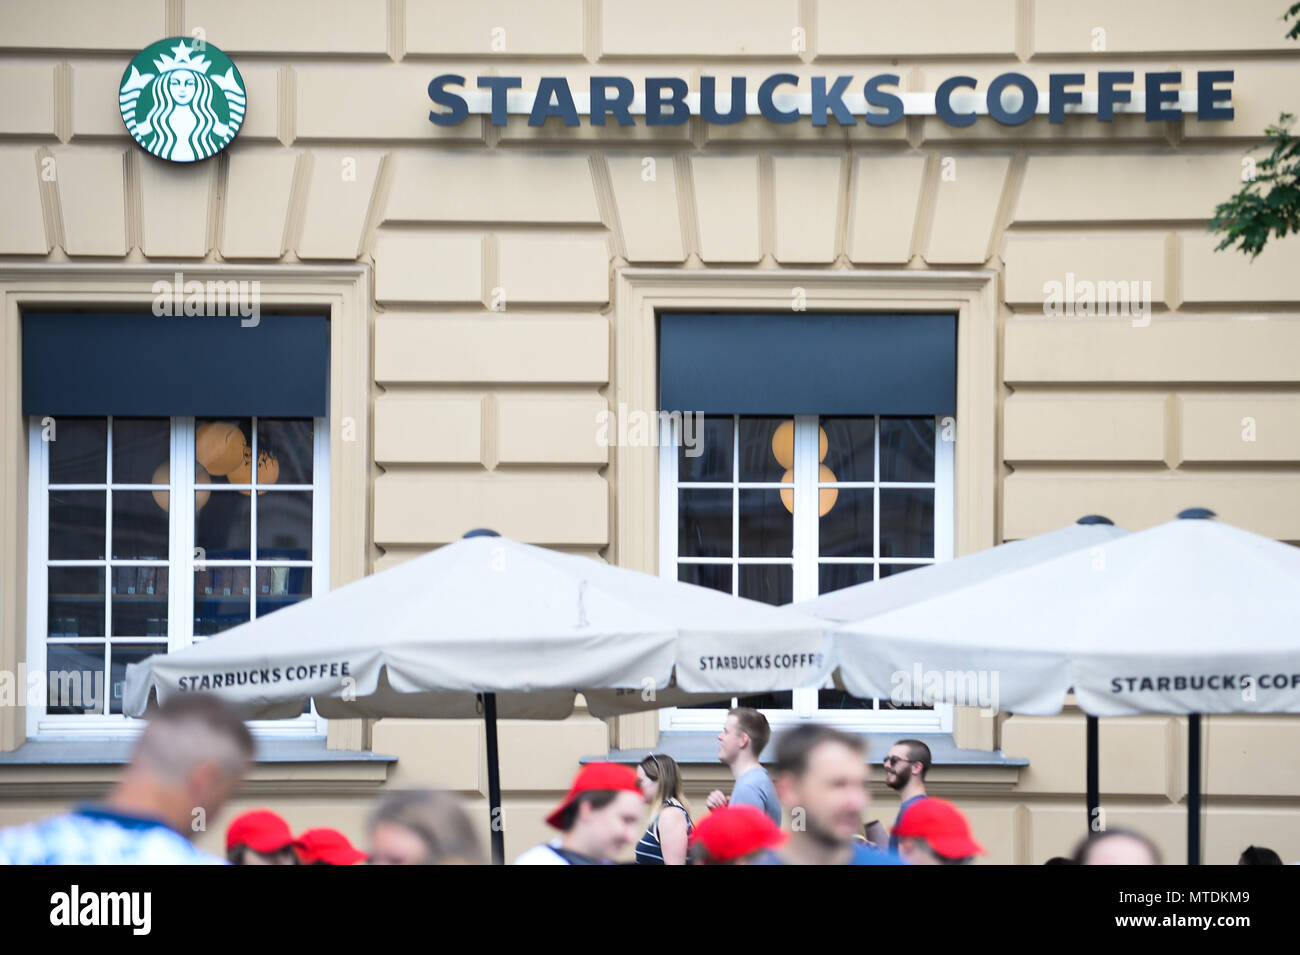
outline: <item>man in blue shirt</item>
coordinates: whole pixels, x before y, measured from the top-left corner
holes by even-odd
[[[246,726],[226,704],[208,694],[178,695],[164,704],[142,733],[124,775],[102,806],[86,806],[32,825],[0,830],[0,865],[123,865],[224,864],[224,860],[195,849],[190,840],[221,808],[242,780],[255,747]]]
[[[776,742],[775,784],[777,793],[790,818],[790,837],[784,846],[764,861],[769,864],[840,865],[901,865],[897,856],[874,849],[859,841],[863,814],[869,802],[865,745],[861,738],[826,726],[810,724],[793,728],[780,736]]]
[[[927,797],[924,779],[932,761],[931,751],[924,742],[914,739],[904,739],[895,743],[884,760],[885,782],[892,789],[899,793],[901,804],[892,829],[896,829],[902,821],[904,815],[911,806]],[[898,836],[890,835],[889,851],[898,853]]]

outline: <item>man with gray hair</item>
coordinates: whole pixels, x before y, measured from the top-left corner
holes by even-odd
[[[88,805],[35,824],[0,831],[0,864],[87,865],[110,864],[225,864],[224,860],[198,850],[190,841],[193,834],[206,828],[208,816],[217,814],[241,782],[254,753],[254,743],[246,726],[232,709],[212,695],[196,694],[177,696],[162,706],[145,727],[123,776],[102,805]]]

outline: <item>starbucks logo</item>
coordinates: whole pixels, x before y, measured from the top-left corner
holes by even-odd
[[[194,162],[213,156],[228,145],[242,125],[246,108],[246,94],[242,77],[230,59],[212,44],[181,37],[157,41],[136,55],[125,70],[118,95],[124,124],[140,146],[156,157],[175,162]]]

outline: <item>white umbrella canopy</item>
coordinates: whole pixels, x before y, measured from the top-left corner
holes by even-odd
[[[924,566],[907,572],[845,588],[792,605],[795,610],[836,622],[856,622],[977,584],[1007,573],[1026,568],[1063,554],[1098,546],[1128,533],[1105,518],[1090,516],[1064,528],[1034,537],[1003,544],[958,558]]]
[[[887,697],[898,673],[956,673],[956,678],[929,681],[938,702],[970,702],[948,698],[954,689],[971,685],[962,675],[996,674],[997,709],[1030,714],[1057,714],[1071,688],[1084,712],[1097,716],[1246,712],[1300,712],[1300,549],[1208,519],[1181,519],[1054,558],[840,628],[834,632],[841,678],[853,694]]]
[[[161,701],[178,692],[213,691],[252,719],[296,716],[310,697],[324,717],[473,717],[482,714],[477,693],[496,693],[498,717],[561,718],[572,712],[575,692],[585,692],[591,712],[599,716],[701,700],[822,684],[833,667],[824,621],[709,590],[494,536],[466,538],[384,571],[238,627],[183,651],[156,655],[126,669],[125,712],[139,716],[153,694]]]

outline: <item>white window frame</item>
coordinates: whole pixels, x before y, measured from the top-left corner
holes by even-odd
[[[880,563],[924,565],[952,559],[954,546],[954,441],[947,437],[955,432],[953,416],[935,416],[935,482],[880,482],[880,423],[883,416],[874,415],[874,474],[871,482],[838,481],[833,484],[819,483],[818,415],[795,415],[793,546],[793,602],[818,597],[819,567],[822,563],[872,564],[877,581]],[[922,558],[879,558],[879,493],[874,495],[872,559],[818,557],[818,499],[820,487],[845,488],[933,488],[935,492],[934,531],[934,560]],[[815,688],[795,689],[791,710],[762,710],[772,726],[778,728],[813,721],[857,732],[893,732],[901,735],[944,734],[952,733],[953,705],[940,703],[928,710],[856,709],[817,709],[818,692]],[[678,450],[681,444],[681,416],[661,414],[659,461],[659,575],[678,580],[678,474]],[[725,721],[726,710],[672,707],[659,710],[660,731],[720,731]],[[733,490],[733,515],[739,503],[739,415],[733,415],[733,470],[731,482],[691,483],[685,487]],[[732,565],[732,594],[739,593],[738,522],[733,519],[731,557],[700,562]],[[789,486],[778,482],[744,482],[745,489],[778,489]],[[745,563],[789,563],[783,558],[746,558]]]
[[[48,621],[48,571],[49,443],[42,438],[42,418],[34,416],[29,419],[28,577],[27,596],[27,675],[38,674],[49,691],[46,673]],[[193,643],[193,583],[197,562],[194,548],[195,490],[193,467],[171,467],[169,489],[168,653]],[[311,597],[317,597],[329,591],[329,561],[330,468],[327,418],[313,418],[313,484],[275,486],[282,490],[310,490],[313,494],[311,561],[266,560],[269,565],[311,567]],[[26,728],[28,739],[57,740],[121,739],[139,735],[145,721],[120,714],[85,715],[47,714],[43,706],[27,706]],[[260,739],[305,739],[326,737],[327,722],[314,709],[294,719],[248,721],[249,729]],[[171,461],[195,461],[195,418],[184,416],[170,416]],[[159,490],[159,484],[120,485],[102,483],[66,487],[106,491],[106,532],[111,535],[113,490]],[[249,566],[251,589],[256,590],[256,514],[252,508],[249,560],[207,561],[208,566]],[[112,567],[134,564],[158,565],[156,561],[112,561],[107,553],[104,559],[106,600],[111,605]],[[106,481],[112,476],[112,416],[101,416],[108,420]],[[257,476],[254,468],[250,485],[232,485],[255,493]],[[251,437],[253,460],[257,460],[257,427]],[[105,672],[105,692],[112,697],[111,672]],[[256,593],[251,594],[250,616],[256,616]],[[102,642],[112,643],[108,627]],[[72,561],[83,566],[102,562]],[[85,643],[100,643],[100,638],[88,638]]]

